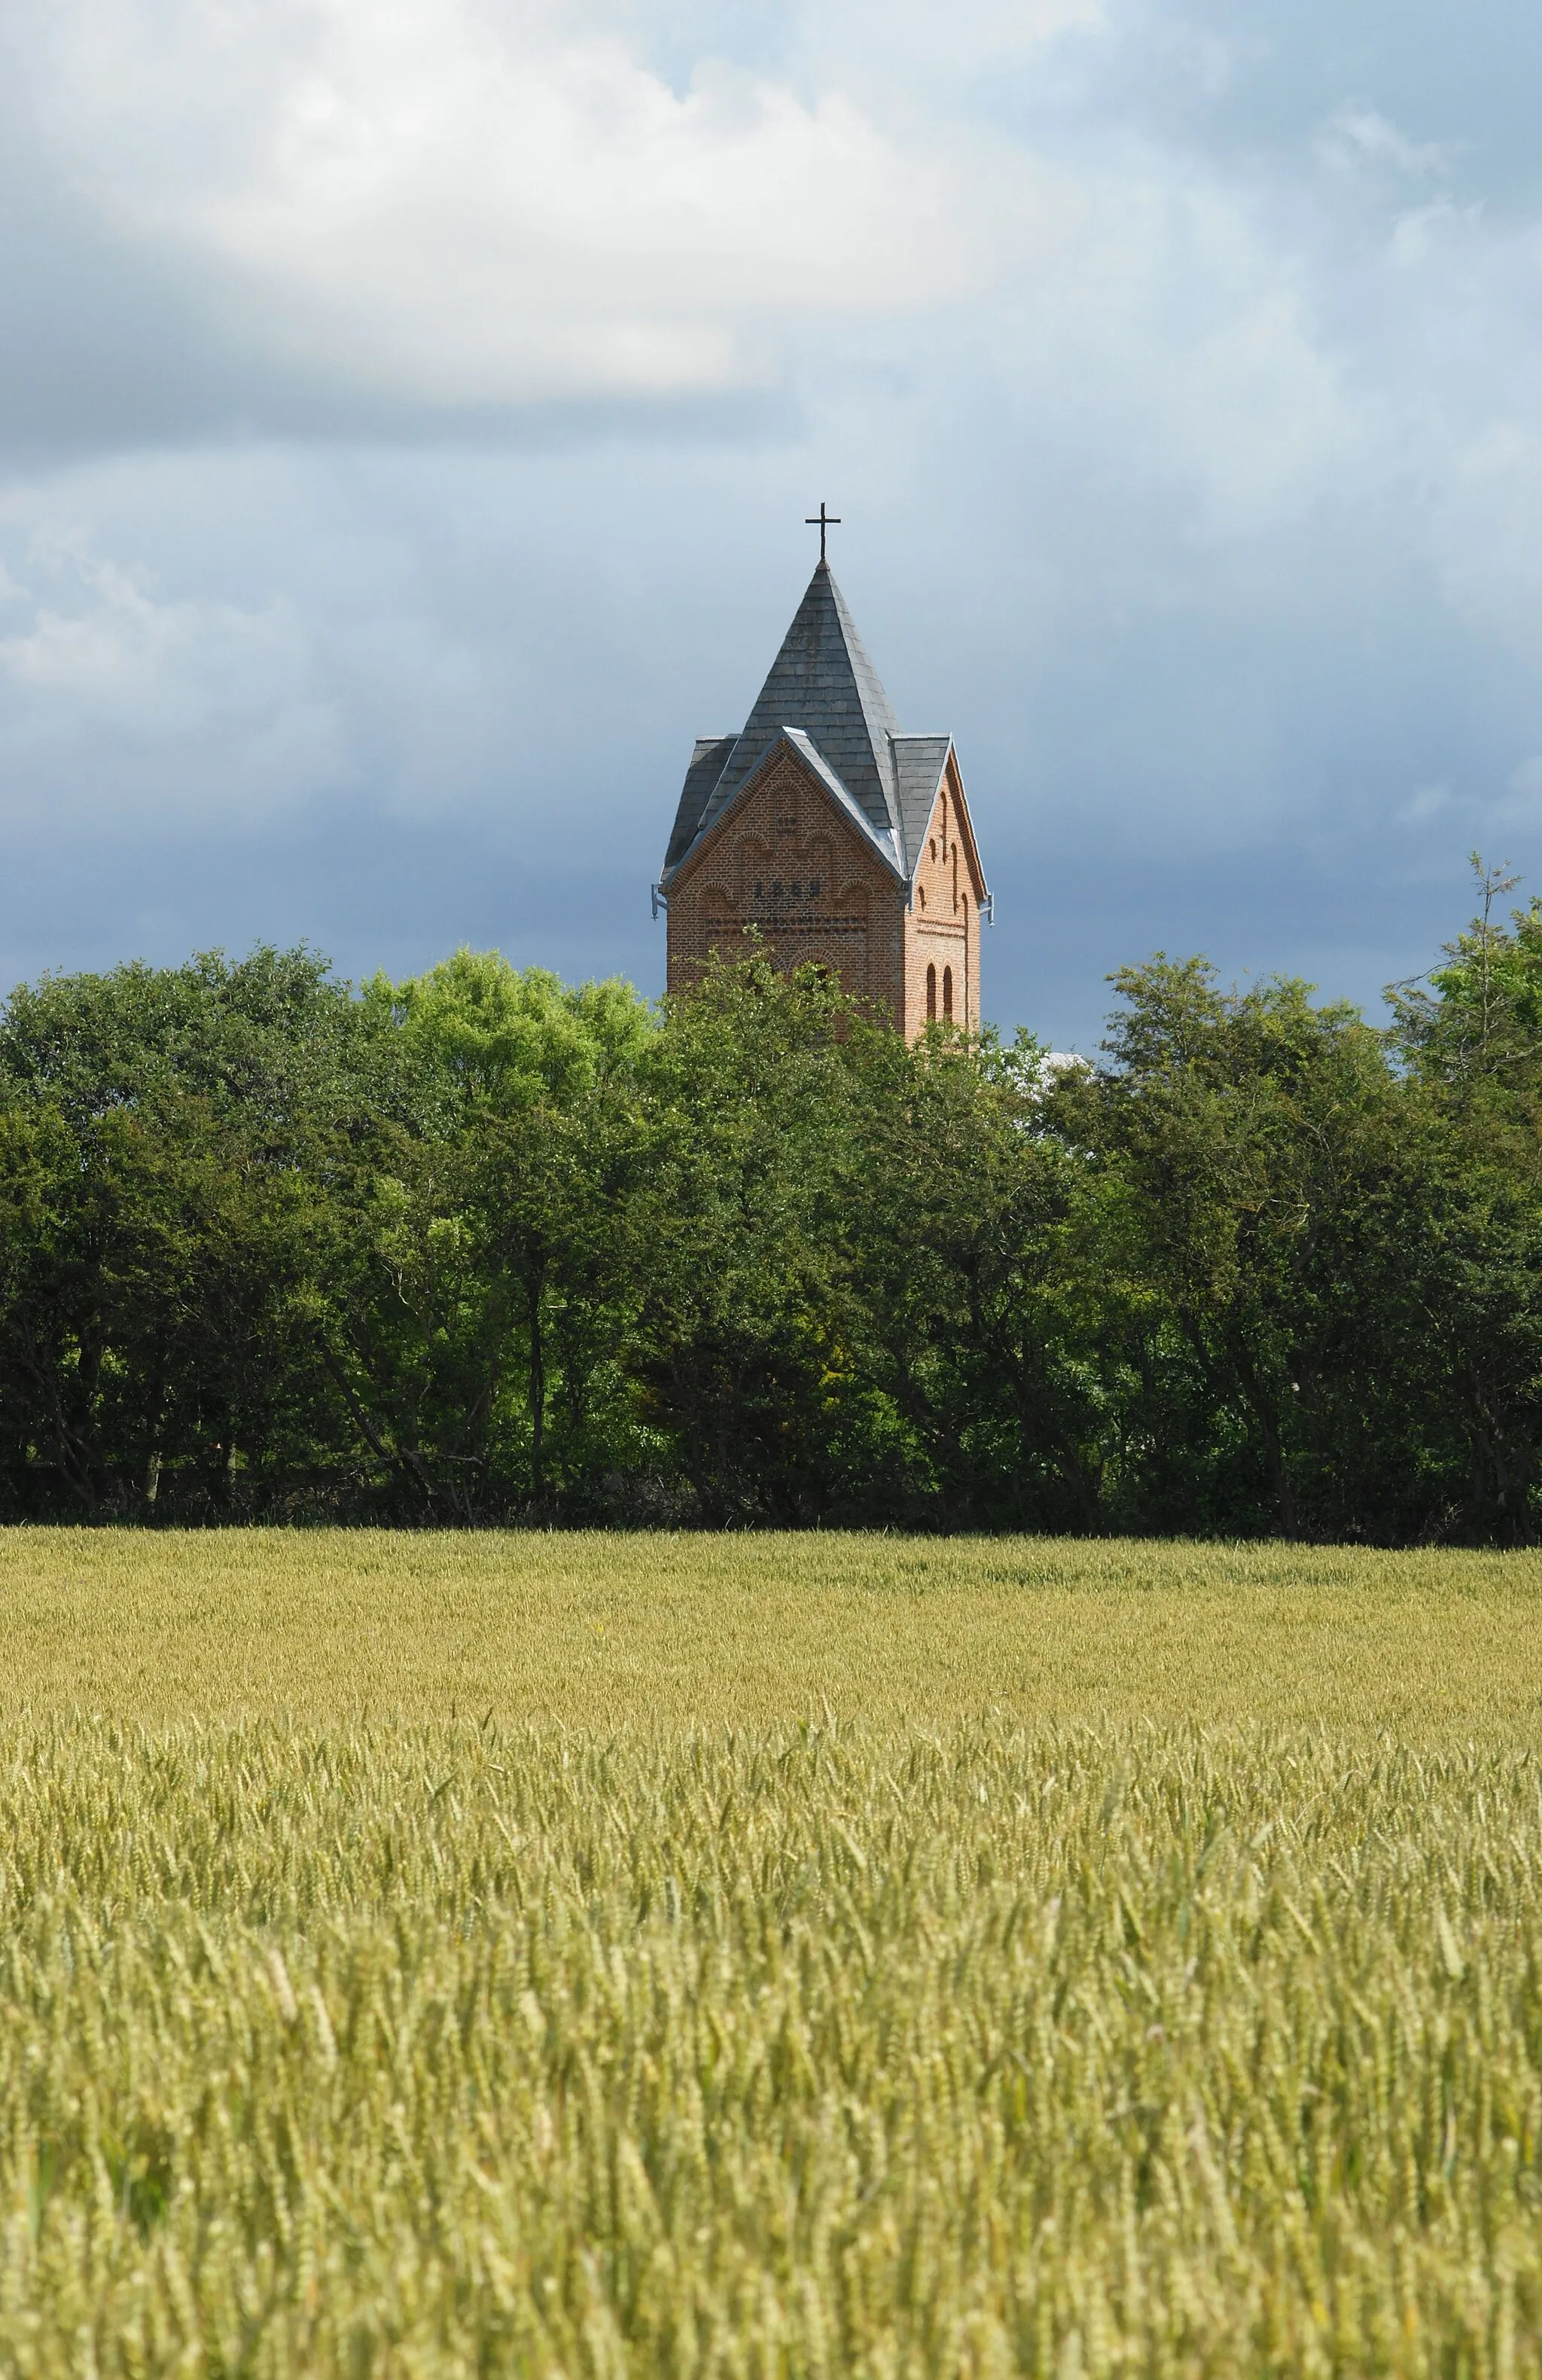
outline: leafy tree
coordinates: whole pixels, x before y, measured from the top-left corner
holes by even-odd
[[[1421,1145],[1440,1185],[1426,1291],[1432,1346],[1440,1352],[1439,1394],[1434,1402],[1451,1435],[1450,1491],[1453,1523],[1469,1535],[1518,1541],[1535,1535],[1542,1440],[1542,904],[1535,898],[1498,923],[1495,904],[1521,880],[1473,855],[1480,910],[1423,984],[1392,987],[1393,1035],[1407,1074],[1408,1098],[1419,1110]]]
[[[362,1008],[371,1032],[392,1038],[405,1121],[383,1139],[328,1359],[370,1449],[407,1481],[422,1510],[467,1519],[514,1500],[542,1505],[600,1459],[599,1440],[626,1431],[628,1401],[617,1369],[635,1299],[627,1208],[641,1141],[636,1078],[654,1029],[648,1009],[619,980],[570,990],[543,970],[516,971],[497,954],[463,952],[419,978],[368,986]]]
[[[852,1352],[860,1319],[852,1278],[849,1197],[853,1116],[871,1036],[860,1008],[815,966],[783,977],[754,952],[735,964],[715,959],[689,996],[671,1002],[646,1072],[650,1142],[639,1243],[645,1256],[637,1359],[648,1415],[672,1444],[702,1515],[715,1519],[812,1519],[850,1498],[865,1473],[874,1411]]]
[[[857,1160],[853,1169],[868,1358],[903,1427],[904,1463],[873,1482],[887,1511],[972,1524],[1096,1528],[1117,1424],[1102,1375],[1110,1320],[1124,1294],[1111,1258],[1119,1238],[1104,1176],[1045,1124],[1043,1052],[1025,1035],[1004,1049],[989,1034],[975,1050],[941,1026],[909,1050],[892,1034],[875,1040],[858,1103]]]
[[[1405,1293],[1395,1270],[1408,1179],[1396,1084],[1383,1038],[1343,1003],[1314,1008],[1306,985],[1281,980],[1227,992],[1205,961],[1158,958],[1113,978],[1123,1002],[1105,1046],[1113,1063],[1102,1074],[1067,1078],[1050,1105],[1062,1131],[1115,1177],[1143,1290],[1132,1368],[1141,1386],[1134,1440],[1145,1440],[1144,1487],[1127,1476],[1135,1509],[1215,1527],[1315,1528],[1365,1524],[1329,1492],[1346,1427],[1363,1443],[1373,1403],[1366,1361],[1378,1326],[1394,1336],[1406,1326]]]
[[[315,1208],[323,1154],[349,1075],[353,1022],[346,994],[311,953],[260,950],[235,965],[214,953],[171,970],[126,965],[107,975],[49,978],[14,994],[0,1023],[0,1096],[11,1150],[30,1149],[30,1263],[7,1268],[5,1411],[14,1479],[53,1477],[86,1512],[154,1505],[167,1474],[196,1476],[204,1500],[233,1509],[239,1468],[260,1475],[271,1452],[284,1462],[329,1433],[317,1406],[309,1319],[317,1299]],[[47,1151],[46,1188],[36,1169]]]
[[[1508,929],[1495,920],[1495,903],[1522,880],[1500,867],[1489,868],[1475,851],[1470,856],[1482,907],[1466,930],[1444,947],[1445,963],[1421,982],[1393,986],[1389,992],[1397,1039],[1410,1064],[1427,1080],[1451,1093],[1480,1093],[1520,1100],[1528,1121],[1542,1086],[1542,900],[1513,910]]]

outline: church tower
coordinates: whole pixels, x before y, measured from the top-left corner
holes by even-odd
[[[912,1039],[931,1021],[949,1021],[972,1033],[979,1028],[980,920],[991,908],[951,736],[902,734],[825,558],[822,518],[820,560],[742,733],[697,739],[655,897],[667,905],[668,990],[687,990],[712,950],[735,956],[751,927],[783,968],[818,961]]]

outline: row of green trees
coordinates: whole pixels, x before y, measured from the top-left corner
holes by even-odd
[[[1395,993],[1385,1029],[1289,980],[1229,990],[1196,959],[1123,970],[1101,1066],[1055,1064],[1027,1038],[968,1046],[943,1030],[911,1050],[812,973],[786,981],[753,957],[655,1013],[618,981],[578,989],[466,952],[416,980],[351,989],[306,951],[55,978],[16,991],[0,1018],[0,1512],[14,1517],[697,1520],[1525,1541],[1542,1513],[1542,905],[1496,923],[1491,875],[1482,914],[1425,985]]]

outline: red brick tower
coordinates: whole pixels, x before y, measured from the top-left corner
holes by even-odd
[[[687,990],[711,949],[732,954],[752,926],[783,966],[820,961],[913,1038],[929,1020],[950,1020],[972,1033],[979,1027],[980,919],[991,910],[951,736],[902,735],[823,554],[742,734],[698,739],[687,771],[656,897],[667,904],[669,990]]]

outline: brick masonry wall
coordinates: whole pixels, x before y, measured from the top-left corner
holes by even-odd
[[[953,1020],[972,1032],[979,1028],[981,884],[971,857],[971,839],[961,830],[961,812],[965,815],[962,784],[951,758],[928,826],[925,849],[916,873],[912,907],[906,918],[905,1002],[907,1031],[913,1038],[929,1019],[928,968],[935,969],[935,1014],[940,1021],[945,1016],[946,976],[952,972]]]
[[[672,995],[690,989],[714,948],[729,956],[743,949],[746,929],[754,927],[781,966],[818,962],[830,968],[850,995],[868,1001],[912,1038],[927,1020],[926,970],[936,965],[941,1016],[943,967],[953,970],[955,1022],[974,1028],[978,1023],[979,893],[955,820],[961,794],[951,771],[933,812],[915,908],[907,911],[904,888],[795,754],[783,749],[735,803],[678,873],[670,888],[667,914],[667,985]]]
[[[816,775],[784,749],[742,795],[677,875],[670,889],[668,909],[668,987],[672,994],[690,988],[713,947],[730,955],[743,946],[744,929],[754,925],[780,965],[823,963],[851,995],[870,1001],[898,1024],[905,1022],[905,893],[892,874],[844,817]]]

